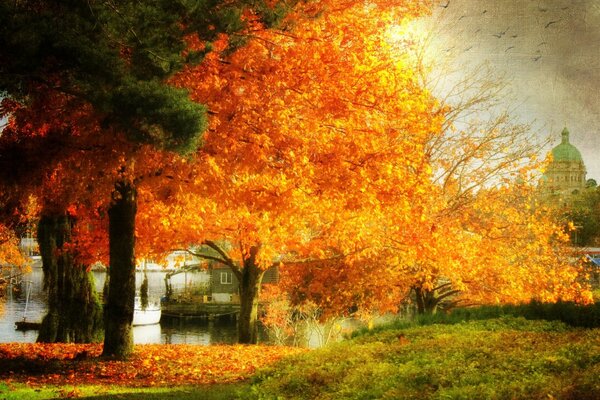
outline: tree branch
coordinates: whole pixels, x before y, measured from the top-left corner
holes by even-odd
[[[442,294],[437,297],[437,301],[438,303],[442,301],[444,299],[453,295],[458,294],[462,291],[458,290],[449,290],[451,291],[446,292],[443,294]]]

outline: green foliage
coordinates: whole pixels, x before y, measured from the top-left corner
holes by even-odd
[[[581,246],[592,246],[600,243],[600,188],[591,181],[586,189],[573,196],[572,201],[565,209],[560,210],[563,220],[572,222],[576,229],[572,234],[574,244]]]
[[[402,329],[391,328],[288,359],[256,376],[253,382],[254,395],[258,398],[271,399],[385,399],[523,399],[574,398],[583,393],[590,398],[600,397],[600,384],[595,377],[600,370],[600,346],[597,341],[598,330],[574,330],[559,322],[528,321],[523,318],[506,317],[499,319],[444,325],[415,326]]]
[[[200,145],[202,134],[207,126],[206,109],[203,105],[190,101],[186,91],[168,86],[157,80],[147,81],[139,81],[129,80],[108,93],[101,93],[98,102],[104,105],[106,111],[112,116],[112,121],[122,130],[128,133],[129,137],[138,142],[151,144],[185,154],[194,150]]]
[[[534,320],[538,320],[561,321],[571,326],[577,327],[596,328],[600,328],[600,304],[598,303],[587,305],[582,305],[570,302],[544,303],[533,301],[527,304],[519,305],[485,306],[474,308],[464,308],[455,310],[447,317],[452,321],[461,321],[476,320],[506,316],[521,316],[527,319]]]
[[[145,310],[148,306],[149,302],[148,301],[148,286],[149,286],[148,282],[148,278],[146,273],[144,273],[144,277],[142,283],[140,287],[140,297],[142,310]]]

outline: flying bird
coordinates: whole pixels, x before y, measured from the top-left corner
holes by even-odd
[[[472,46],[467,47],[469,48],[464,49],[464,52],[466,52],[472,49],[474,47]]]
[[[497,38],[500,38],[505,35],[508,29],[508,28],[503,31],[493,34],[491,35],[494,36]]]
[[[556,20],[548,22],[545,26],[545,28],[547,28],[552,25],[559,22],[561,20]]]
[[[535,62],[537,61],[543,56],[539,55],[533,58],[531,59]]]
[[[515,46],[511,46],[509,47],[504,51],[506,52],[511,49],[515,48]]]

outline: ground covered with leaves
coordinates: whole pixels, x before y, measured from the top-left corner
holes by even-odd
[[[296,348],[269,346],[219,345],[211,346],[185,345],[136,345],[134,354],[129,361],[104,360],[98,357],[102,351],[101,344],[53,344],[31,343],[9,343],[0,345],[0,378],[8,387],[12,383],[24,383],[28,385],[74,385],[91,384],[122,385],[131,387],[216,384],[237,382],[246,379],[259,368],[263,368],[285,356],[306,351]]]
[[[523,317],[506,316],[490,319],[418,326],[403,322],[362,332],[352,339],[311,351],[276,346],[242,346],[138,345],[131,361],[110,361],[99,359],[100,345],[0,344],[0,399],[39,399],[74,397],[97,399],[196,399],[211,400],[234,399],[495,399],[591,400],[600,398],[600,329],[573,327],[559,321],[527,320]]]

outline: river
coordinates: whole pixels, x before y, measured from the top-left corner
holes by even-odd
[[[14,322],[21,321],[25,317],[27,321],[40,322],[45,313],[47,297],[43,289],[43,273],[38,261],[32,268],[30,272],[24,275],[22,284],[12,287],[7,287],[5,298],[0,305],[0,342],[35,342],[37,337],[37,331],[33,330],[25,331],[16,331]],[[167,320],[163,319],[160,324],[145,326],[137,326],[133,328],[134,342],[138,344],[145,343],[180,344],[197,344],[202,345],[235,343],[237,339],[237,330],[235,322],[217,320],[213,321],[202,320],[188,321],[183,321],[175,319]],[[160,299],[165,293],[165,271],[148,271],[149,299]],[[190,273],[175,275],[171,281],[174,289],[181,288],[194,282],[195,274]],[[105,272],[99,271],[94,271],[97,290],[101,291],[105,280]],[[143,278],[143,273],[138,272],[136,279],[138,290]],[[25,300],[29,292],[29,301]]]

